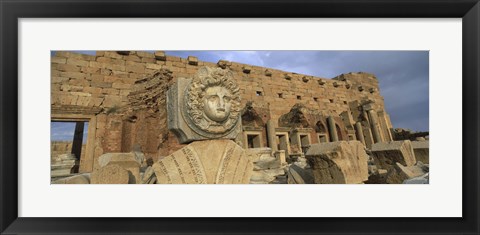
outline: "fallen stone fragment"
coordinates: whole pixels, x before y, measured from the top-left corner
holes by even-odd
[[[418,165],[407,167],[404,166],[399,163],[396,163],[395,167],[391,168],[390,169],[387,175],[386,179],[386,183],[391,184],[400,184],[404,182],[405,180],[414,178],[425,174],[428,173],[424,171],[423,164],[422,165]]]
[[[306,154],[306,157],[312,168],[315,183],[322,184],[355,184],[362,183],[368,179],[368,156],[365,151],[364,145],[358,141],[338,141],[336,142],[312,144]]]
[[[124,161],[136,161],[140,165],[142,164],[144,159],[144,155],[140,153],[132,152],[128,152],[130,153],[107,153],[102,155],[98,158],[98,162],[100,167],[104,167],[105,166],[111,162],[115,162],[119,161],[123,162]]]
[[[143,154],[138,154],[134,152],[128,153],[110,153],[104,154],[98,158],[98,162],[101,170],[104,166],[113,165],[117,165],[128,171],[129,177],[129,183],[137,184],[141,183],[140,171],[140,167],[143,162]]]
[[[251,160],[252,162],[256,162],[257,161],[261,158],[267,158],[272,157],[272,152],[271,148],[250,148],[245,150],[247,155]]]
[[[403,181],[403,184],[429,184],[429,173],[427,173],[424,175]]]
[[[299,166],[295,164],[291,164],[287,169],[287,180],[288,184],[313,184],[315,183],[313,174],[312,169],[306,169]]]
[[[153,168],[149,166],[145,171],[142,177],[142,184],[154,184],[156,181],[156,177]]]
[[[429,141],[412,141],[412,145],[414,152],[416,160],[428,164],[429,162]]]
[[[155,173],[157,180],[157,184],[249,184],[253,167],[251,160],[247,157],[244,149],[231,140],[223,140],[217,139],[215,140],[195,141],[154,163],[152,167]]]
[[[51,182],[51,184],[90,184],[90,174],[87,173],[87,174],[76,175],[74,176],[58,179]]]
[[[270,177],[267,175],[263,174],[263,172],[255,171],[254,171],[251,176],[249,184],[267,184],[275,179],[274,177]]]
[[[51,178],[58,177],[68,176],[72,174],[72,169],[75,165],[76,160],[75,155],[71,154],[61,154],[51,159]]]
[[[102,168],[95,171],[91,174],[91,184],[128,184],[129,182],[129,175],[128,171],[122,168],[121,166],[113,164],[114,165],[108,165]]]
[[[405,166],[412,166],[416,163],[416,159],[414,153],[411,142],[408,139],[403,141],[396,141],[376,143],[372,145],[371,149],[373,156],[375,164],[378,168],[385,169],[389,169],[395,166],[397,162]]]

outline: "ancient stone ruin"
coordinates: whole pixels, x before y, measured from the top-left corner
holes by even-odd
[[[52,143],[51,168],[51,182],[57,184],[278,184],[428,183],[428,133],[416,133],[393,128],[385,108],[376,77],[372,74],[362,72],[345,74],[329,79],[221,60],[215,63],[200,61],[195,57],[183,58],[165,55],[161,50],[154,53],[138,51],[98,51],[95,56],[61,51],[51,57],[51,120],[77,122],[74,140],[70,143]],[[86,143],[82,143],[84,122],[88,122]]]

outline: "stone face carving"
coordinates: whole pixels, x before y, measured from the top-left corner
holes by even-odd
[[[244,150],[234,142],[230,140],[209,140],[205,141],[196,141],[164,158],[155,163],[152,167],[157,178],[157,184],[248,184],[252,173],[252,163],[246,155]]]
[[[240,113],[240,100],[239,89],[233,78],[233,74],[231,71],[217,68],[202,67],[192,79],[183,78],[179,78],[176,83],[169,89],[167,97],[168,125],[169,129],[176,134],[179,139],[180,143],[188,143],[195,140],[216,139],[234,139],[241,130]]]

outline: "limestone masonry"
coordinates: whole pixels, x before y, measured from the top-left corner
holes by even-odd
[[[183,58],[165,55],[162,51],[151,53],[139,51],[98,51],[95,56],[59,51],[51,59],[51,121],[69,121],[78,122],[73,144],[52,144],[52,150],[71,148],[72,154],[81,156],[77,165],[79,173],[93,173],[91,181],[102,183],[141,183],[172,182],[165,170],[158,163],[175,154],[193,140],[207,140],[207,142],[193,142],[195,146],[201,146],[220,135],[232,140],[224,144],[238,147],[238,154],[253,161],[253,170],[244,164],[242,169],[249,169],[250,173],[246,174],[235,171],[227,181],[245,183],[268,183],[283,182],[287,182],[338,183],[360,183],[364,182],[385,183],[387,178],[397,183],[402,177],[382,175],[382,170],[404,172],[402,166],[395,166],[396,162],[405,163],[403,148],[409,147],[407,167],[413,167],[416,163],[411,145],[424,162],[428,164],[428,141],[423,144],[391,141],[426,137],[428,133],[415,135],[397,134],[385,109],[377,78],[372,74],[362,72],[342,74],[330,79],[221,60],[217,63],[203,62],[194,57]],[[236,93],[227,99],[233,99],[231,115],[239,115],[238,124],[234,119],[224,121],[212,114],[210,119],[225,122],[216,135],[209,123],[195,118],[195,112],[190,110],[196,103],[195,88],[183,89],[193,77],[212,72],[234,79]],[[112,163],[114,156],[102,161],[101,156],[108,153],[131,153],[130,160],[122,160],[122,167]],[[215,178],[207,173],[201,178],[181,178],[197,182],[219,182],[219,178]],[[82,149],[81,137],[83,122],[88,122],[87,140]],[[339,142],[333,150],[321,144],[329,142]],[[189,117],[184,124],[179,118],[171,119],[172,115]],[[339,179],[325,179],[324,175],[339,175]],[[172,159],[171,167],[185,169]],[[229,157],[218,151],[218,160]],[[188,107],[178,107],[185,98]],[[305,158],[308,150],[312,145],[311,154]],[[325,163],[330,166],[329,170],[322,168]],[[210,131],[203,135],[205,125]],[[68,179],[56,180],[64,184]],[[241,157],[237,162],[248,161]],[[190,126],[189,130],[181,129],[185,126]],[[288,169],[287,163],[295,165]],[[91,175],[82,175],[90,180]],[[141,170],[127,170],[135,167]],[[52,158],[60,153],[52,153]],[[388,169],[380,168],[388,164]],[[375,162],[381,162],[377,168]],[[342,169],[342,164],[349,166]],[[118,174],[117,179],[111,174]],[[191,169],[193,177],[196,173]],[[166,115],[169,108],[170,116]],[[374,173],[374,178],[368,179]],[[313,164],[311,168],[306,165]]]

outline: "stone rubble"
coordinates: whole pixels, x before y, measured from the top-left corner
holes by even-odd
[[[72,174],[72,170],[75,165],[75,163],[77,160],[74,154],[61,154],[51,159],[51,178],[60,177],[70,176]]]
[[[280,151],[273,153],[270,148],[255,148],[247,150],[247,154],[253,163],[253,171],[252,176],[250,179],[250,184],[270,184],[275,183],[277,184],[286,183],[285,170],[283,169],[286,165],[284,154]]]

